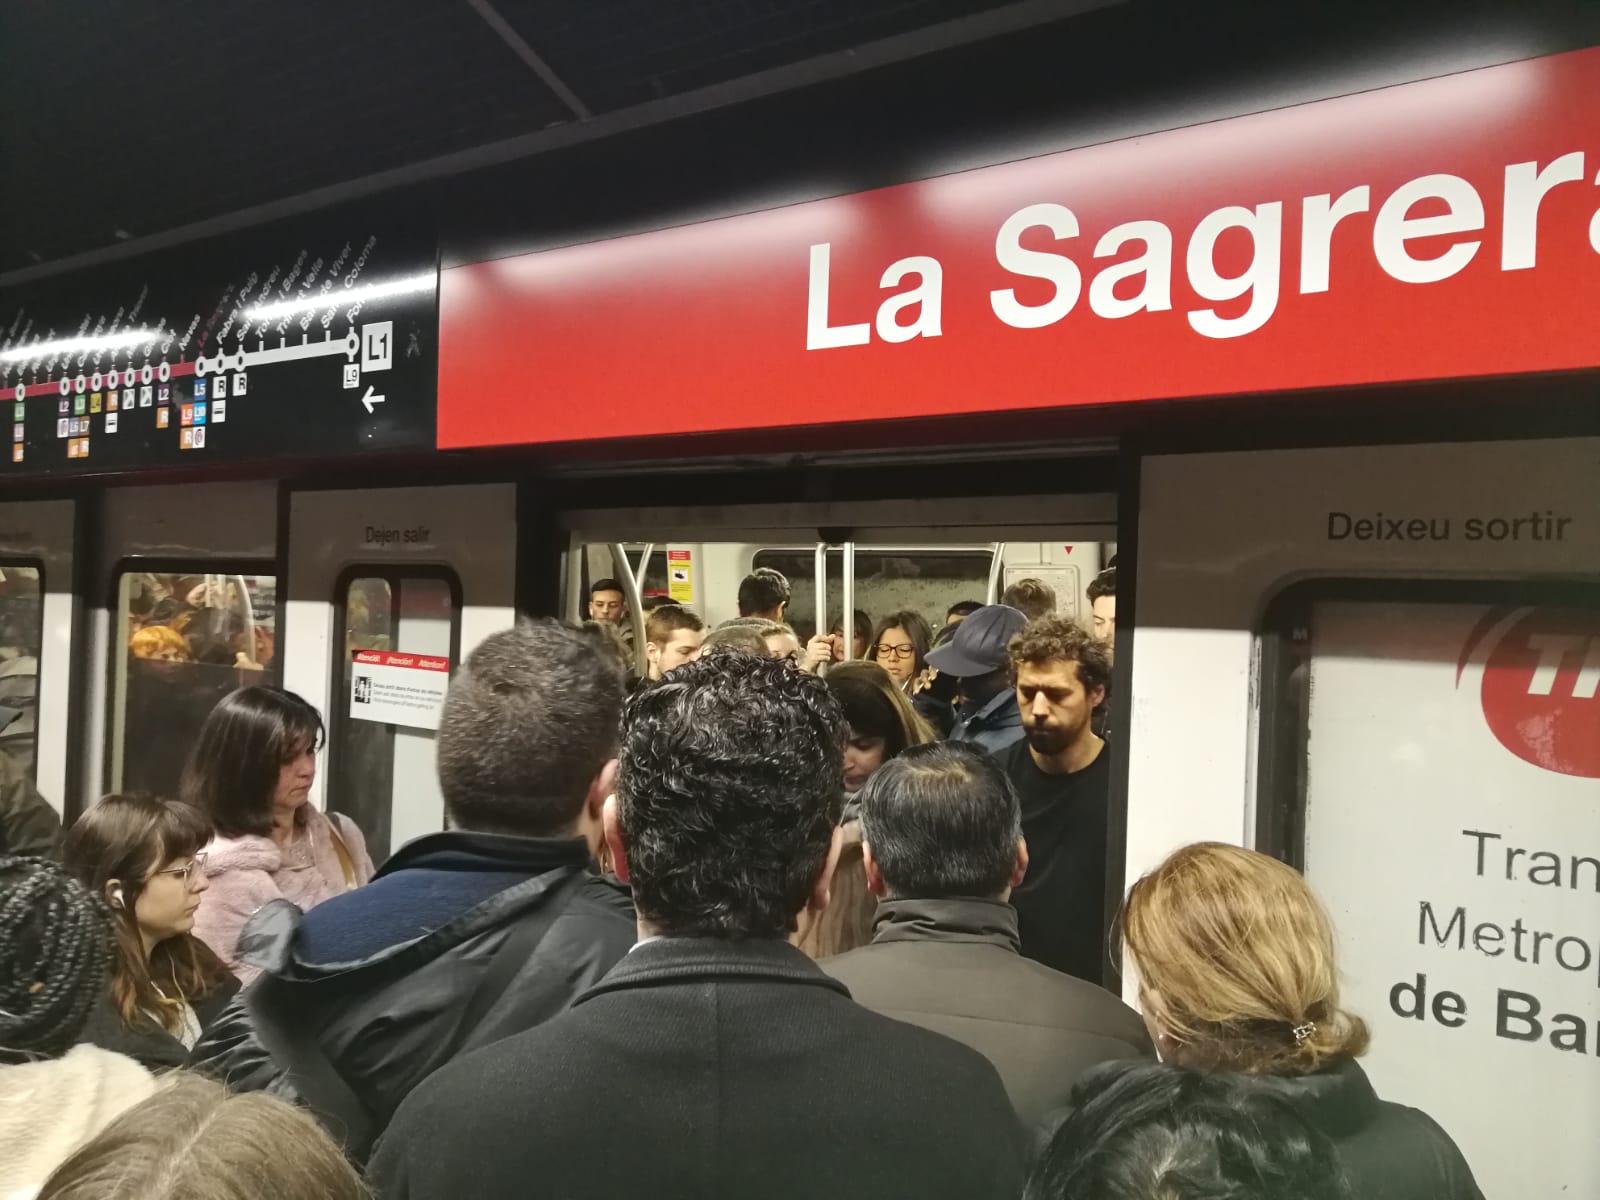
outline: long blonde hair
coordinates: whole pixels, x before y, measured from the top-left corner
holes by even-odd
[[[1328,917],[1300,873],[1267,855],[1223,843],[1198,843],[1180,849],[1134,885],[1124,907],[1121,924],[1124,943],[1140,979],[1143,1006],[1162,1032],[1179,1046],[1183,1064],[1257,1074],[1302,1074],[1365,1052],[1370,1038],[1364,1021],[1340,1009],[1332,929]]]
[[[269,1194],[275,1200],[367,1200],[370,1194],[341,1152],[314,1119],[287,1102],[264,1093],[229,1094],[220,1083],[181,1071],[169,1077],[153,1096],[130,1109],[65,1161],[44,1185],[36,1200],[140,1200],[158,1196],[166,1200],[256,1200]]]

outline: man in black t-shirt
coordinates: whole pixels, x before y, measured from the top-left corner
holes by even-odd
[[[1106,959],[1107,915],[1105,909],[1107,834],[1111,749],[1092,729],[1093,712],[1104,700],[1111,670],[1108,648],[1070,620],[1048,616],[1029,624],[1008,646],[1026,737],[995,755],[1018,792],[1030,864],[1024,881],[1013,890],[1011,901],[1018,913],[1022,954],[1057,970],[1098,983],[1102,980]]]

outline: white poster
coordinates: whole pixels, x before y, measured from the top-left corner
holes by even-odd
[[[352,687],[349,715],[354,719],[432,730],[438,730],[442,707],[450,679],[450,660],[443,657],[383,651],[354,651],[353,656]]]
[[[1318,604],[1312,622],[1306,852],[1306,875],[1328,905],[1338,931],[1346,1006],[1368,1020],[1374,1039],[1367,1066],[1379,1094],[1418,1106],[1439,1121],[1465,1151],[1486,1196],[1551,1200],[1600,1194],[1600,950],[1600,613],[1549,608],[1405,603]]]

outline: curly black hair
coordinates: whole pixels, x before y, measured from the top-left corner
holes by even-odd
[[[61,866],[44,859],[0,856],[0,1062],[14,1063],[61,1056],[76,1043],[94,1006],[105,995],[113,954],[111,917],[105,902],[78,883]]]
[[[631,699],[625,711],[617,796],[630,881],[639,915],[667,935],[730,938],[782,937],[791,932],[823,866],[842,811],[844,720],[839,704],[821,678],[793,670],[786,661],[730,651],[683,666]]]

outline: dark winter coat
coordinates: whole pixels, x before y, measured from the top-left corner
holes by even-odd
[[[589,851],[582,839],[537,839],[451,831],[418,839],[396,853],[369,885],[320,904],[304,916],[286,902],[267,906],[250,922],[241,941],[241,957],[263,968],[264,974],[240,995],[194,1050],[189,1066],[225,1080],[233,1090],[269,1090],[299,1098],[318,1114],[358,1160],[364,1156],[403,1099],[427,1076],[460,1053],[526,1030],[562,1012],[628,951],[637,936],[631,901],[625,892],[589,873]],[[329,1112],[345,1113],[307,1063],[325,1067],[354,1094],[364,1120],[330,1122]],[[503,990],[489,1001],[478,988],[498,975],[492,966],[508,942],[521,961],[506,960]],[[288,1034],[296,1066],[268,1052],[272,1029]],[[536,945],[517,945],[535,924]],[[480,999],[488,1004],[479,1017],[472,1011]]]
[[[133,1027],[126,1024],[108,992],[92,1011],[80,1041],[126,1055],[153,1072],[184,1067],[190,1052],[181,1041],[153,1022]],[[240,989],[237,979],[229,974],[193,1008],[202,1033],[216,1023]]]
[[[1437,1122],[1419,1110],[1379,1099],[1364,1071],[1354,1059],[1344,1059],[1310,1075],[1245,1076],[1251,1083],[1288,1101],[1315,1127],[1333,1142],[1354,1200],[1484,1200],[1462,1152]],[[1127,1064],[1109,1064],[1086,1075],[1077,1094],[1079,1099],[1104,1085]]]
[[[979,1051],[995,1066],[1024,1124],[1031,1129],[1067,1106],[1073,1084],[1088,1069],[1109,1060],[1154,1057],[1142,1019],[1115,996],[1099,986],[1056,971],[1020,956],[1016,911],[1004,902],[975,899],[894,899],[878,904],[871,944],[820,963],[824,970],[845,984],[858,1002],[886,1015],[944,1034]]]
[[[568,1200],[754,1198],[777,1200],[871,1197],[875,1200],[1014,1200],[1020,1189],[1021,1130],[991,1064],[963,1045],[856,1005],[841,985],[785,941],[663,938],[641,944],[566,1014],[531,1032],[455,1062],[417,1089],[398,1113],[372,1161],[369,1179],[384,1200],[450,1196],[454,1200],[488,1200],[536,1195]]]

